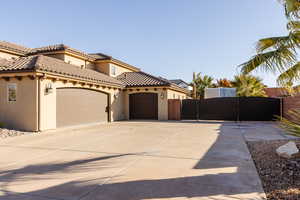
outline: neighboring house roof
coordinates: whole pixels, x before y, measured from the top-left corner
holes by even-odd
[[[141,71],[137,72],[126,72],[118,76],[117,79],[123,82],[126,86],[127,87],[140,87],[159,86],[163,86],[170,87],[181,90],[182,91],[186,93],[188,93],[188,90],[186,90],[172,83],[166,79],[165,79],[151,75]]]
[[[100,72],[88,69],[82,69],[77,66],[70,64],[65,63],[65,62],[58,59],[41,55],[37,55],[39,56],[34,56],[24,57],[9,61],[4,59],[0,60],[0,73],[11,72],[40,72],[51,73],[64,76],[66,77],[85,80],[99,83],[123,87],[124,86],[122,82],[112,77],[106,75]]]
[[[171,82],[178,85],[182,83],[188,85],[189,85],[189,84],[181,79],[174,79],[172,80],[168,80]]]
[[[95,60],[95,58],[91,56],[90,55],[76,49],[75,49],[63,44],[54,44],[56,45],[51,45],[43,47],[35,48],[31,49],[31,51],[26,55],[35,55],[39,54],[48,53],[59,51],[67,51],[74,54],[84,57],[90,60]]]
[[[4,41],[0,41],[0,49],[15,53],[19,55],[24,55],[28,53],[32,49],[22,46],[12,43]]]

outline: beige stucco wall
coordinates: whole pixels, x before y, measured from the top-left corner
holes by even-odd
[[[187,97],[188,96],[184,93],[168,89],[167,91],[167,95],[168,99],[186,99]]]
[[[59,59],[64,61],[64,54],[47,54],[45,55],[53,58]]]
[[[95,70],[95,66],[96,67],[94,63],[87,61],[86,62],[86,66],[84,66],[88,69],[91,69]]]
[[[158,95],[158,120],[168,120],[168,103],[167,94],[167,90],[159,89],[156,90],[152,89],[148,89],[146,92],[145,88],[143,88],[139,91],[135,90],[131,91],[128,90],[124,92],[125,99],[124,97],[125,111],[126,119],[129,120],[129,96],[130,94],[139,93],[157,93]]]
[[[89,69],[94,69],[95,67],[94,63],[87,61],[83,59],[78,58],[76,57],[61,53],[57,54],[47,54],[47,56],[48,56],[62,60],[66,62],[67,63],[78,66],[78,67],[82,67],[82,66]]]
[[[85,66],[85,61],[81,59],[76,58],[68,55],[64,55],[64,61],[67,63],[81,67],[81,66]]]
[[[104,63],[96,63],[95,66],[95,70],[103,73],[109,75],[110,73],[110,67],[109,63],[106,63],[102,62]]]
[[[9,59],[18,58],[19,56],[12,54],[4,52],[1,52],[0,50],[0,58],[7,59]]]
[[[111,62],[109,65],[110,69],[110,73],[109,75],[113,77],[116,77],[125,72],[131,72],[133,71],[126,68],[119,66],[115,64],[111,64]],[[115,74],[112,74],[112,67],[115,67],[116,71],[115,69]]]
[[[96,63],[95,68],[97,70],[110,76],[115,77],[125,72],[133,72],[133,71],[118,65],[112,63],[104,62],[99,62],[101,63]],[[112,67],[115,67],[116,70],[114,71],[116,72],[114,76],[114,74],[112,74]]]
[[[124,97],[122,91],[117,89],[101,88],[103,87],[96,88],[95,86],[91,87],[87,85],[83,86],[79,84],[74,84],[69,82],[65,83],[62,81],[57,81],[53,82],[52,80],[48,79],[41,80],[40,95],[40,110],[41,115],[40,122],[40,131],[48,130],[56,128],[56,89],[64,87],[73,88],[81,88],[92,89],[98,91],[104,92],[109,94],[110,98],[110,117],[111,121],[116,121],[125,119],[124,102]],[[53,91],[50,95],[45,93],[45,89],[48,83],[52,84]]]
[[[25,76],[22,80],[18,80],[12,77],[9,81],[3,80],[5,79],[0,79],[0,122],[4,123],[6,127],[18,129],[28,131],[37,131],[38,129],[37,118],[38,120],[37,99],[37,80],[32,80],[26,77]],[[8,102],[8,97],[7,86],[12,83],[15,83],[17,86],[17,102]]]

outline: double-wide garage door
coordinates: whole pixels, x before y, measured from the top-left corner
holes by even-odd
[[[130,119],[148,119],[157,120],[158,118],[158,95],[155,93],[139,93],[135,94],[130,94],[129,98],[130,104],[129,103],[130,115]]]
[[[56,119],[57,127],[63,127],[80,125],[96,123],[103,122],[108,122],[108,114],[107,110],[108,102],[108,96],[107,94],[92,90],[76,88],[62,88],[58,89],[57,88],[56,101],[57,106],[56,111]]]

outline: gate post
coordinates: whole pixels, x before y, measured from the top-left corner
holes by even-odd
[[[200,109],[201,99],[200,99],[198,100],[197,101],[197,105],[196,103],[197,107],[197,120],[200,120]]]
[[[237,106],[236,113],[236,118],[237,116],[236,122],[239,122],[240,120],[240,97],[237,97],[236,108]]]

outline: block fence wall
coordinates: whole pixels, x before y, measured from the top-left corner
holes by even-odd
[[[300,106],[300,96],[296,96],[292,97],[287,97],[283,98],[283,109],[282,114],[283,112],[283,117],[287,118],[288,119],[293,120],[289,114],[289,110],[298,108],[299,110]]]

